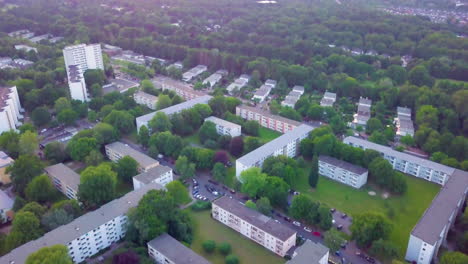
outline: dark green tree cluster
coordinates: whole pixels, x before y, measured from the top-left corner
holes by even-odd
[[[332,226],[332,216],[330,210],[330,208],[323,204],[314,201],[307,196],[303,194],[299,194],[293,198],[293,200],[289,209],[289,213],[296,219],[303,221],[308,224],[317,226],[324,230],[329,230]]]

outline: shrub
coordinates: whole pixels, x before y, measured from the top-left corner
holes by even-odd
[[[239,261],[238,257],[232,254],[228,255],[225,259],[225,263],[228,264],[238,264],[239,262]]]
[[[194,211],[201,211],[211,209],[211,203],[207,201],[198,201],[196,202],[189,207]]]
[[[215,248],[216,250],[216,245],[215,241],[211,240],[205,240],[207,241],[203,242],[202,246],[205,251],[205,252],[210,253],[214,252]]]
[[[231,252],[231,245],[228,243],[225,242],[221,243],[218,247],[218,249],[221,253],[222,254],[226,256],[227,255]]]

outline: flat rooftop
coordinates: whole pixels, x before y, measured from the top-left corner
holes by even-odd
[[[154,163],[159,164],[160,163],[156,160],[150,157],[145,154],[134,149],[128,145],[118,141],[109,144],[104,147],[111,149],[116,152],[120,153],[123,156],[130,156],[138,162],[140,166],[145,167],[152,166],[150,165],[156,164]]]
[[[227,196],[223,196],[212,203],[233,214],[252,225],[281,240],[285,241],[297,232],[287,226],[277,222],[273,219],[245,206],[238,201]]]
[[[80,183],[80,175],[62,163],[60,163],[44,168],[45,172],[49,175],[58,179],[62,182],[69,186],[71,188],[76,191],[78,191],[78,187]]]
[[[149,184],[155,180],[155,179],[159,178],[164,174],[172,170],[170,167],[162,165],[158,165],[158,166],[152,168],[147,171],[137,175],[133,177],[135,179],[145,184]]]
[[[2,168],[8,166],[14,162],[14,160],[5,153],[6,152],[0,151],[0,168]]]
[[[224,127],[228,127],[234,129],[240,129],[241,127],[241,126],[235,123],[231,122],[225,120],[214,116],[210,116],[210,117],[205,118],[205,121],[209,121],[222,126]]]
[[[257,113],[263,116],[274,119],[280,121],[284,123],[287,123],[295,126],[299,126],[301,123],[295,120],[289,119],[278,115],[274,115],[266,111],[262,110],[258,108],[245,105],[241,105],[236,107],[237,108],[246,110]]]
[[[198,255],[189,248],[184,245],[178,241],[168,234],[165,233],[147,243],[149,247],[153,248],[172,261],[172,263],[183,264],[210,264],[210,262]]]
[[[310,240],[306,240],[306,242],[295,250],[295,256],[284,264],[318,264],[321,259],[329,252],[329,249],[323,245],[319,243],[313,242]]]
[[[324,155],[320,155],[319,160],[320,161],[327,163],[332,165],[360,175],[367,172],[368,170],[364,168],[345,161],[341,160],[328,156]]]

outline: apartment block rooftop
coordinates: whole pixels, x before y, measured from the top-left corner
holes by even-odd
[[[165,258],[169,259],[172,263],[183,264],[210,264],[210,262],[205,259],[194,252],[189,248],[185,246],[181,243],[168,234],[165,233],[148,242],[148,246],[156,250],[162,254]]]
[[[140,182],[146,184],[148,184],[152,182],[166,173],[172,170],[170,167],[162,165],[158,165],[158,166],[152,168],[147,171],[137,175],[132,178],[134,178]]]
[[[320,155],[319,160],[320,161],[327,163],[332,165],[360,175],[368,171],[364,168],[345,161],[341,160],[328,156],[324,155]]]
[[[235,215],[240,218],[244,221],[266,232],[275,237],[284,241],[294,235],[297,232],[287,226],[277,222],[273,219],[245,206],[245,205],[234,199],[230,198],[227,196],[223,196],[218,199],[213,201],[213,205],[214,204],[227,211]]]
[[[129,156],[136,160],[141,167],[147,167],[152,165],[156,163],[156,164],[160,163],[158,161],[150,157],[145,154],[134,149],[128,145],[118,141],[109,144],[104,147],[114,150],[113,151],[120,153],[123,156]]]
[[[64,183],[74,190],[77,191],[80,183],[80,175],[62,163],[60,163],[44,168],[45,172],[49,175],[58,179],[62,182]]]
[[[249,106],[247,105],[240,105],[236,107],[240,109],[241,110],[246,110],[257,113],[263,116],[280,121],[284,123],[293,124],[291,125],[297,126],[301,125],[301,122],[283,117],[278,115],[274,115],[267,111],[262,110],[258,108]]]
[[[228,127],[233,129],[234,128],[240,128],[241,126],[235,123],[231,122],[225,120],[214,116],[210,116],[210,117],[205,118],[205,121],[209,121],[220,125],[224,127]]]
[[[329,249],[320,243],[311,241],[312,240],[307,239],[304,244],[296,249],[294,255],[291,260],[288,261],[284,264],[318,264],[321,259],[329,252]]]

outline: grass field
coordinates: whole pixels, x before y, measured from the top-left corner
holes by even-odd
[[[270,141],[280,136],[282,134],[278,132],[264,127],[260,127],[259,131],[259,135],[258,137],[262,139],[264,142],[265,143]]]
[[[214,264],[225,264],[224,256],[217,251],[211,254],[208,254],[203,251],[202,243],[207,240],[213,240],[218,244],[222,242],[226,242],[230,244],[232,248],[232,254],[238,256],[241,264],[253,263],[262,264],[260,263],[277,264],[283,263],[286,261],[273,253],[243,236],[226,226],[212,219],[209,210],[207,211],[197,212],[189,211],[194,223],[194,238],[191,247],[194,251],[203,256]]]
[[[366,186],[359,190],[353,188],[328,179],[321,176],[316,190],[312,190],[308,184],[308,170],[305,169],[300,179],[294,188],[302,193],[306,194],[315,200],[326,203],[331,207],[336,208],[349,214],[354,215],[368,211],[374,211],[382,213],[389,217],[394,226],[390,239],[399,249],[400,255],[404,255],[409,237],[409,233],[427,208],[437,193],[439,192],[440,186],[436,184],[410,176],[405,176],[408,186],[408,190],[404,195],[400,196],[390,197],[387,199],[382,198],[381,193],[378,189]],[[378,194],[371,197],[368,193],[370,190],[374,191]]]

